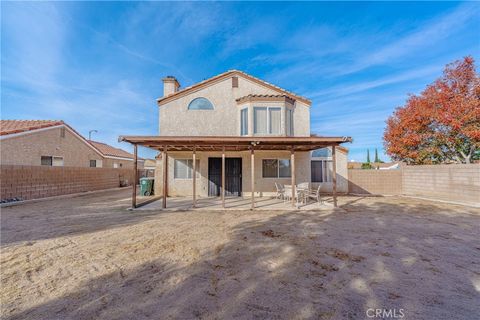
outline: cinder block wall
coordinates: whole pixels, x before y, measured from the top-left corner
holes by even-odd
[[[476,204],[480,205],[480,164],[452,164],[450,165],[433,165],[405,166],[403,169],[403,187],[405,195],[416,196],[448,201]]]
[[[448,165],[430,165],[404,166],[399,170],[368,170],[348,169],[349,185],[349,193],[359,194],[404,195],[429,198],[436,200],[442,200],[446,201],[480,205],[480,164],[452,164]]]
[[[402,170],[372,170],[350,169],[348,171],[348,187],[349,193],[356,194],[367,194],[390,195],[402,195]]]
[[[122,183],[127,185],[131,185],[133,180],[133,171],[129,169],[97,168],[62,167],[30,166],[0,165],[0,195],[2,200],[14,198],[20,198],[24,200],[90,191],[119,187]]]

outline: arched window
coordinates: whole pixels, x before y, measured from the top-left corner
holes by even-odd
[[[317,149],[312,152],[312,157],[323,157],[328,158],[326,157],[331,157],[332,155],[330,148],[320,148],[322,149]]]
[[[188,106],[188,110],[212,110],[214,109],[213,105],[208,99],[201,97],[197,98],[196,98],[191,101]]]

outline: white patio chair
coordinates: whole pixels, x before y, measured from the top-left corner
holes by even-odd
[[[306,195],[307,198],[312,198],[316,200],[318,205],[320,206],[323,202],[321,198],[320,192],[321,188],[321,184],[319,184],[318,188],[315,190],[310,190]]]
[[[285,195],[285,191],[284,186],[283,188],[280,184],[276,183],[275,182],[276,192],[276,199],[284,199]]]

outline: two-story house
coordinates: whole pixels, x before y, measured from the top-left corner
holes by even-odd
[[[305,182],[322,183],[322,190],[328,192],[334,191],[347,192],[347,150],[339,145],[351,139],[347,137],[324,137],[312,136],[310,130],[310,117],[311,101],[306,98],[285,90],[240,71],[232,70],[180,90],[180,84],[172,75],[163,79],[164,89],[163,96],[157,100],[159,111],[159,136],[149,137],[120,137],[121,140],[157,149],[163,152],[157,163],[155,193],[171,196],[251,196],[253,191],[255,196],[269,196],[275,194],[275,183],[284,185]],[[323,147],[331,148],[319,156],[311,153]]]

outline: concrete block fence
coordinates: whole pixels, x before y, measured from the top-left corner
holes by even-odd
[[[430,165],[404,166],[397,170],[372,170],[348,169],[349,187],[349,193],[358,194],[397,195],[403,195],[434,199],[450,202],[455,202],[476,205],[480,206],[480,164],[452,164],[448,165]]]
[[[16,198],[24,200],[35,199],[68,194],[107,189],[123,186],[131,185],[133,181],[133,169],[70,167],[25,166],[9,165],[0,165],[0,192],[1,200]]]

